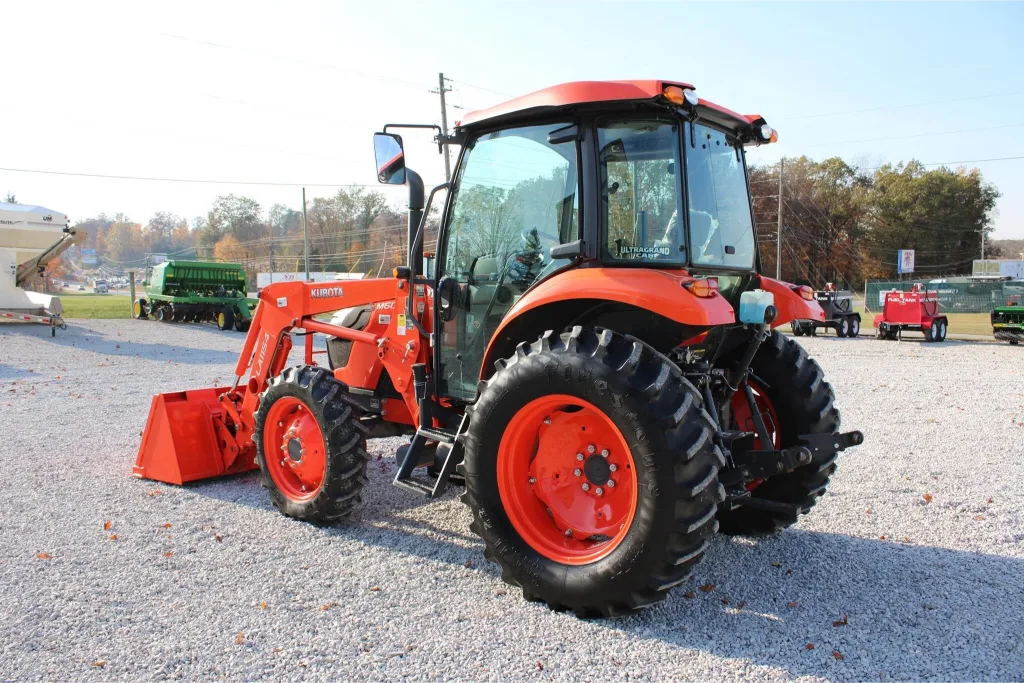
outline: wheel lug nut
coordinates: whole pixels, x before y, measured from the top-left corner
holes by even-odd
[[[617,465],[613,463],[609,465],[609,469],[612,473],[613,472],[617,471]]]
[[[567,537],[571,537],[572,535],[572,530],[570,529],[566,529],[564,533],[565,536]]]
[[[551,418],[544,418],[543,423],[546,425],[550,425],[552,422]]]
[[[595,494],[599,496],[602,496],[604,491],[603,490],[601,487],[597,487],[595,490]]]
[[[596,447],[592,444],[587,446],[587,452],[592,454],[596,452]]]
[[[582,472],[582,470],[578,468],[576,468],[573,473],[574,473],[575,476],[581,476]]]
[[[581,453],[577,453],[576,458],[579,461],[583,461],[584,459],[584,455]]]
[[[530,477],[529,479],[529,483],[531,484],[535,484],[536,482],[536,478],[534,477]]]
[[[590,489],[590,484],[585,482],[582,485],[582,490],[587,491]]]
[[[606,486],[610,488],[614,488],[616,484],[614,480],[610,479],[606,482]]]
[[[609,455],[609,450],[607,449],[603,449],[600,453],[601,457],[607,458]]]

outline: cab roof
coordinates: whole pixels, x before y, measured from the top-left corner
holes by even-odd
[[[570,106],[608,102],[656,100],[666,101],[663,94],[666,86],[677,86],[687,90],[695,90],[694,86],[684,82],[660,80],[630,80],[626,81],[577,81],[553,86],[516,98],[486,109],[469,112],[457,124],[457,128],[472,128],[524,115]],[[698,108],[704,114],[731,129],[745,128],[764,124],[764,119],[758,114],[743,115],[704,99],[699,99]]]

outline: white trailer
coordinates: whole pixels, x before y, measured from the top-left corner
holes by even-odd
[[[0,203],[0,319],[43,323],[51,326],[51,334],[55,334],[56,327],[64,325],[62,318],[63,307],[59,297],[43,293],[28,291],[21,288],[42,276],[48,263],[85,237],[84,232],[79,236],[69,226],[67,216],[42,207],[7,203]]]

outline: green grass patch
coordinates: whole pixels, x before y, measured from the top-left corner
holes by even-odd
[[[126,319],[131,318],[131,301],[128,296],[113,294],[92,294],[63,292],[59,295],[64,308],[63,318],[108,319]]]

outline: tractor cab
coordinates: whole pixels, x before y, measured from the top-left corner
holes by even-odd
[[[577,83],[552,87],[487,110],[468,114],[444,142],[463,147],[443,210],[434,284],[438,292],[437,385],[443,395],[457,401],[473,401],[478,380],[489,375],[492,361],[515,347],[511,340],[542,331],[555,319],[571,322],[613,320],[617,329],[651,339],[664,351],[698,339],[712,325],[735,322],[742,292],[764,286],[757,274],[758,258],[743,146],[773,142],[778,136],[759,115],[743,116],[696,97],[691,85],[656,81]],[[378,176],[390,183],[406,178],[401,137],[384,131],[375,137]],[[768,287],[807,300],[810,293],[773,283]],[[550,304],[521,320],[515,313],[538,307],[533,292]],[[590,297],[597,280],[613,297]],[[688,293],[706,292],[703,302]],[[695,280],[708,281],[693,290]]]

